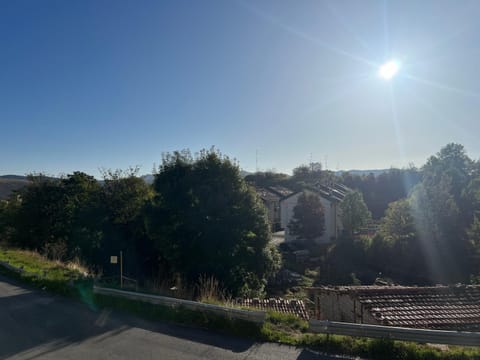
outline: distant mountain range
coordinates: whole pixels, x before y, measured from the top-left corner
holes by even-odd
[[[389,171],[391,169],[379,169],[363,170],[353,169],[351,170],[339,170],[334,172],[336,176],[337,175],[339,176],[345,173],[349,173],[353,175],[357,175],[360,176],[364,175],[368,175],[371,173],[375,176],[377,176],[381,174]],[[254,174],[254,172],[249,172],[241,169],[240,173],[242,177],[246,177],[246,176]]]
[[[389,171],[391,169],[382,169],[362,170],[358,170],[352,169],[354,170],[340,170],[335,172],[336,175],[340,175],[344,173],[349,173],[352,175],[357,175],[359,176],[372,174],[375,176],[377,176],[381,174]]]

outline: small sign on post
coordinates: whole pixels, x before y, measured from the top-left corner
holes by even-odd
[[[119,261],[120,265],[120,287],[123,288],[123,253],[124,252],[120,251],[120,257]],[[113,264],[117,264],[118,262],[118,256],[110,256],[110,263]]]

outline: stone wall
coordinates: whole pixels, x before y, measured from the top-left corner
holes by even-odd
[[[378,325],[379,323],[364,306],[361,305],[359,301],[354,298],[348,291],[328,289],[318,289],[315,294],[315,300],[316,312],[315,317],[320,320],[325,320],[345,322],[373,324]]]

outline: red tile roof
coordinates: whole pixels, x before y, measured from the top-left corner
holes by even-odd
[[[384,287],[376,286],[354,286],[337,288],[335,291],[345,292],[359,301],[371,314],[378,322],[384,325],[406,327],[444,329],[467,330],[480,331],[480,285],[457,285],[455,286],[415,287],[389,286]]]
[[[295,315],[305,320],[309,320],[309,316],[304,303],[302,300],[298,300],[276,299],[272,298],[268,299],[261,299],[256,298],[252,299],[237,299],[236,302],[239,306],[263,310],[268,311],[275,311],[280,313],[291,314]]]

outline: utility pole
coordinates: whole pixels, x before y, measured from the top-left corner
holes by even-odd
[[[120,251],[120,285],[123,290],[123,253],[124,252]]]

